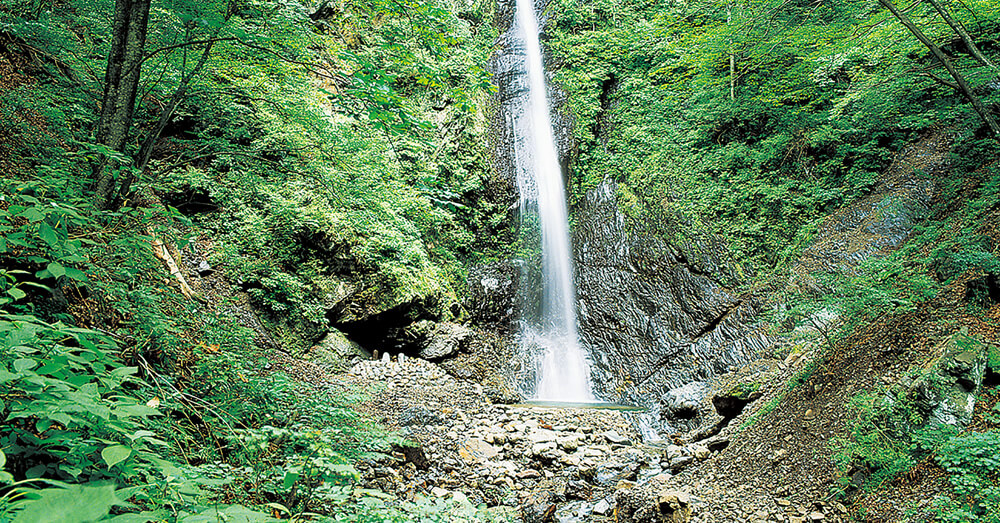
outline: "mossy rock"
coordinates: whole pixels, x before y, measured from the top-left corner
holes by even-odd
[[[762,385],[760,382],[745,382],[738,384],[729,391],[728,395],[732,396],[738,399],[745,400],[749,400],[754,393],[758,392]]]
[[[762,385],[759,381],[740,382],[724,393],[713,395],[712,402],[718,414],[726,418],[733,418],[739,415],[748,404],[760,398],[762,394],[759,391]]]

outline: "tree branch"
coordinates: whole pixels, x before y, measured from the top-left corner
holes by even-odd
[[[961,87],[957,84],[946,80],[938,76],[928,72],[924,72],[919,75],[924,76],[929,78],[941,84],[951,88],[958,91],[961,91]]]
[[[181,48],[205,44],[212,44],[224,41],[238,41],[238,38],[234,37],[220,37],[216,38],[210,38],[199,40],[193,40],[182,43],[159,48],[147,54],[142,61],[146,61],[152,58],[159,53]]]

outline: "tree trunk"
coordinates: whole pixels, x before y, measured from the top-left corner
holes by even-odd
[[[991,62],[980,50],[973,39],[961,23],[953,19],[948,11],[943,6],[939,0],[927,0],[951,28],[960,36],[969,52],[979,63],[991,69],[996,73],[1000,73],[996,65]]]
[[[136,157],[134,169],[124,177],[117,195],[111,195],[116,204],[128,196],[136,177],[143,172],[148,165],[155,144],[172,117],[177,107],[184,97],[191,82],[207,62],[212,50],[215,34],[206,45],[199,60],[193,69],[182,77],[181,81],[171,98],[162,111],[156,125],[145,138]]]
[[[935,44],[911,21],[907,15],[899,10],[891,0],[877,0],[896,17],[924,46],[929,49],[954,79],[961,93],[967,98],[981,118],[988,126],[996,140],[1000,142],[1000,125],[978,97],[974,94],[972,89],[964,77],[954,66],[946,54]]]
[[[730,99],[735,101],[735,84],[736,80],[735,53],[733,38],[731,36],[729,42],[729,75]],[[727,25],[732,25],[732,1],[727,4]]]
[[[96,135],[97,143],[104,145],[117,152],[124,152],[126,147],[132,122],[144,55],[151,0],[116,0],[112,32],[111,48],[108,58],[101,112]],[[95,167],[95,188],[97,205],[102,208],[108,208],[113,205],[116,196],[114,175],[107,167],[107,159],[101,159]]]

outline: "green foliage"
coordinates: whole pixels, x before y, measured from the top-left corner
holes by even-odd
[[[835,452],[833,459],[841,473],[839,488],[845,489],[853,483],[849,473],[860,470],[865,476],[863,483],[852,485],[870,491],[877,490],[887,482],[916,464],[916,459],[911,453],[912,447],[906,433],[898,431],[900,418],[904,423],[909,420],[912,411],[904,403],[893,400],[887,401],[877,395],[862,394],[851,399],[848,407],[852,417],[848,425],[848,433],[843,437],[833,441]]]
[[[920,460],[931,459],[945,471],[950,488],[947,496],[940,496],[935,499],[933,513],[936,521],[949,522],[970,521],[1000,521],[997,502],[1000,498],[1000,462],[995,453],[1000,437],[996,431],[959,433],[957,428],[946,425],[919,426],[923,419],[906,397],[891,398],[876,393],[859,395],[851,400],[849,407],[853,417],[849,423],[847,435],[834,441],[834,460],[842,474],[839,487],[843,493],[850,485],[871,492],[885,487],[886,482],[913,468]],[[849,474],[861,471],[865,478],[862,483],[853,482]]]
[[[993,431],[981,433],[970,433],[949,438],[938,448],[935,457],[942,468],[949,473],[948,480],[952,488],[953,498],[938,498],[935,503],[937,520],[945,522],[974,521],[993,523],[1000,521],[1000,459],[995,452],[1000,444],[1000,433]]]
[[[115,486],[111,484],[68,485],[58,484],[56,488],[48,488],[26,493],[22,499],[12,505],[12,509],[16,511],[12,523],[30,523],[42,521],[54,523],[75,523],[83,521],[96,521],[107,515],[114,506],[123,504],[115,495]]]
[[[0,372],[0,379],[11,394],[3,406],[4,417],[10,422],[1,442],[13,458],[10,465],[28,478],[49,477],[80,481],[91,481],[119,476],[127,480],[149,474],[154,467],[150,459],[154,454],[151,446],[164,445],[146,428],[149,416],[160,413],[122,390],[129,388],[137,369],[120,365],[111,355],[117,346],[107,336],[88,330],[69,327],[61,323],[48,324],[33,316],[3,314],[0,318],[0,333],[4,368]]]
[[[567,92],[579,149],[574,158],[574,198],[606,178],[616,180],[660,207],[697,218],[728,241],[753,273],[768,273],[802,247],[800,231],[831,210],[868,192],[902,144],[937,127],[951,125],[978,127],[980,122],[961,97],[931,81],[915,63],[926,63],[928,54],[913,38],[898,38],[900,27],[874,4],[826,4],[811,6],[767,0],[760,2],[615,3],[559,1],[548,7],[552,21],[549,44],[560,66],[555,79]],[[1000,23],[992,6],[978,1],[955,15],[959,20],[978,15],[976,35],[984,37]],[[953,38],[944,24],[931,22],[936,15],[922,2],[918,17],[940,43]],[[973,75],[976,85],[986,86],[991,72],[961,54],[959,67]]]

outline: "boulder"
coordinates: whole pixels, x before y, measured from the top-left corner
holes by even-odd
[[[308,352],[306,356],[310,359],[323,363],[350,366],[359,361],[371,359],[372,355],[358,344],[350,340],[341,332],[335,329],[329,331],[327,335]]]
[[[520,505],[520,511],[522,519],[526,523],[545,523],[551,521],[557,507],[555,494],[546,490],[539,490],[529,494]]]
[[[413,463],[416,468],[423,470],[429,469],[430,465],[429,461],[422,447],[417,444],[403,442],[392,445],[392,451],[397,454],[401,454],[405,463]]]
[[[464,461],[470,465],[489,461],[499,455],[500,450],[488,443],[482,440],[473,438],[459,442],[458,447],[458,454]]]
[[[965,426],[972,418],[976,402],[976,395],[983,381],[987,366],[989,346],[978,338],[969,335],[966,327],[962,331],[950,336],[939,345],[938,349],[940,356],[924,374],[911,385],[907,396],[912,399],[920,413],[925,416],[928,425],[942,425]]]
[[[424,359],[431,360],[439,360],[456,354],[462,349],[466,342],[472,334],[472,330],[467,327],[453,323],[447,322],[443,322],[437,324],[427,337],[426,341],[420,351],[419,356]]]
[[[658,477],[645,484],[617,491],[615,495],[617,521],[624,523],[685,523],[689,520],[691,515],[690,498],[687,493],[662,487],[665,480]]]
[[[718,414],[727,419],[731,419],[741,414],[746,406],[750,403],[761,397],[759,390],[762,385],[758,382],[742,382],[735,385],[725,392],[719,393],[712,397],[712,403]]]

